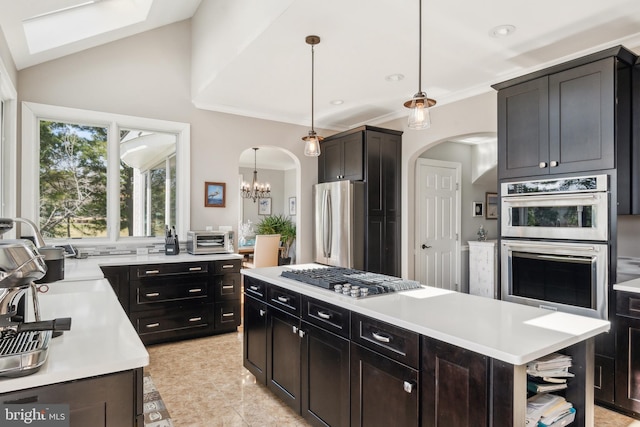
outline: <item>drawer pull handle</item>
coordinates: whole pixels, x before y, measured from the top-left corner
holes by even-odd
[[[261,289],[258,286],[252,285],[251,284],[250,289],[256,292],[257,292]]]
[[[160,324],[158,323],[150,323],[152,324],[148,324],[147,323],[146,328],[155,328],[160,326]]]
[[[202,267],[191,267],[190,266],[189,271],[202,271]]]
[[[318,311],[317,314],[320,318],[327,320],[331,319],[332,315],[329,313],[322,311]]]
[[[279,301],[283,303],[289,304],[290,299],[291,298],[283,296],[278,296],[277,299]]]
[[[157,274],[161,271],[157,270],[147,270],[146,269],[145,274]]]
[[[202,317],[194,317],[189,319],[189,322],[197,322],[202,320]]]
[[[389,335],[381,333],[372,332],[372,335],[374,339],[380,342],[387,343],[388,343],[391,341],[391,337]]]
[[[228,265],[223,265],[222,268],[225,269],[234,268],[234,265],[232,264],[226,264]]]
[[[234,287],[234,285],[226,285],[221,287],[223,288],[221,289],[233,289]]]
[[[149,293],[145,294],[147,298],[148,297],[156,297],[160,295],[160,293],[156,292],[151,292],[153,293]]]
[[[222,316],[225,317],[233,317],[234,315],[234,313],[223,313]]]
[[[189,289],[188,293],[197,293],[202,292],[202,288],[192,288],[194,289]]]

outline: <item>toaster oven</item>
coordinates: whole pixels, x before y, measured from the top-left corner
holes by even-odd
[[[234,253],[234,231],[188,231],[186,247],[189,254],[205,254],[228,253]]]

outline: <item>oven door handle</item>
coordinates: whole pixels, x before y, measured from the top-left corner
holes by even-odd
[[[571,262],[581,264],[591,264],[593,263],[593,259],[589,258],[590,259],[581,259],[569,257],[549,255],[542,254],[538,254],[536,258],[554,260],[566,262]]]
[[[552,248],[563,249],[568,249],[576,251],[587,252],[599,252],[600,248],[593,246],[585,246],[563,245],[553,245]],[[524,243],[510,242],[502,242],[503,246],[525,248],[541,248],[548,249],[551,247],[547,244]]]
[[[547,196],[545,195],[533,196],[535,195],[527,196],[505,196],[504,200],[506,203],[515,202],[522,202],[545,201],[553,201],[557,202],[560,200],[584,200],[588,202],[593,201],[597,201],[599,198],[599,194],[589,194],[580,193],[576,194],[565,194],[560,197],[557,195],[551,195]]]

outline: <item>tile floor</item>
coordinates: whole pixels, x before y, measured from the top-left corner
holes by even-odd
[[[308,425],[302,418],[293,412],[263,386],[255,383],[255,379],[242,365],[242,333],[238,332],[185,341],[149,346],[150,364],[144,371],[149,372],[168,409],[175,427],[233,427],[266,426],[291,427]],[[640,427],[640,422],[596,406],[595,427]]]

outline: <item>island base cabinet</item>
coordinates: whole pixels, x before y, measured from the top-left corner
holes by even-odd
[[[377,427],[400,426],[407,427],[419,425],[419,371],[390,359],[380,354],[351,343],[351,426],[358,427]]]
[[[619,349],[616,364],[616,379],[615,383],[616,391],[615,396],[616,404],[627,410],[640,414],[640,377],[637,372],[640,372],[640,319],[635,319],[619,316],[617,320],[618,338],[618,345]]]
[[[69,404],[69,427],[144,427],[143,405],[142,368],[138,369],[97,377],[50,385],[8,393],[0,394],[0,402],[4,404]]]
[[[256,381],[262,384],[266,385],[267,349],[267,308],[266,304],[246,295],[244,303],[243,348],[243,366],[256,377]]]
[[[422,387],[421,391],[422,401],[422,427],[436,426],[477,427],[489,425],[488,408],[488,357],[436,340],[422,336]]]
[[[302,354],[302,415],[312,426],[348,427],[350,420],[350,395],[349,380],[350,358],[350,342],[346,339],[303,322],[304,336]]]
[[[300,319],[279,310],[269,310],[267,338],[267,387],[277,396],[296,412],[300,413],[301,409],[300,397],[301,385],[301,342]]]

